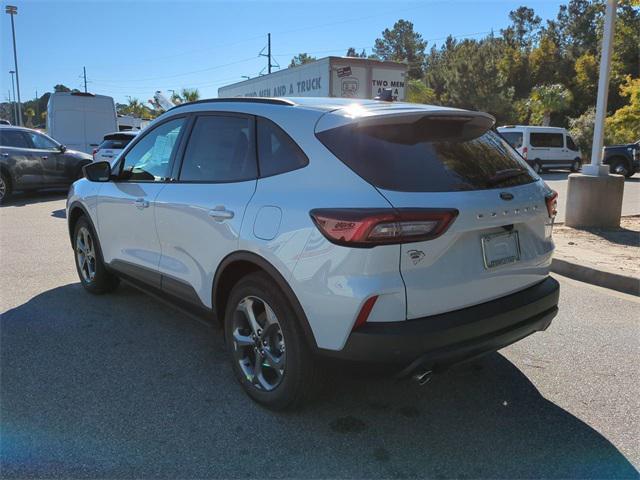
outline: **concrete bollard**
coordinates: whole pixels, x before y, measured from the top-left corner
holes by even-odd
[[[565,225],[572,227],[604,227],[615,228],[620,226],[620,222],[625,178],[620,175],[613,175],[593,176],[581,174],[569,174],[566,206]]]

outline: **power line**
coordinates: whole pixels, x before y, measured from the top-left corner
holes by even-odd
[[[151,77],[143,79],[128,79],[122,82],[117,83],[140,82],[145,82],[165,79],[191,75],[197,73],[201,73],[242,63],[252,60],[255,60],[255,56],[224,64],[217,65],[207,68],[193,71],[170,75],[163,76],[159,76]]]

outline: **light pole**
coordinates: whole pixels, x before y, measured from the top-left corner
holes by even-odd
[[[608,165],[602,165],[604,131],[614,34],[617,0],[606,0],[606,7],[601,48],[601,53],[594,133],[590,164],[583,167],[581,174],[569,174],[567,193],[567,209],[565,219],[565,225],[572,227],[619,227],[624,191],[624,177],[620,175],[610,175]]]
[[[12,82],[13,97],[14,117],[14,124],[18,122],[18,117],[16,99],[16,93],[15,88],[14,77],[15,71],[12,70],[8,72],[11,74]]]
[[[21,103],[19,82],[19,78],[16,45],[15,34],[14,15],[17,15],[17,7],[15,6],[7,5],[5,11],[5,12],[11,16],[11,20],[13,43],[14,61],[15,71],[17,90],[17,101],[18,123],[19,126],[22,126],[22,116]]]

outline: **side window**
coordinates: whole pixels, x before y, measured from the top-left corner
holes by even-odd
[[[35,149],[50,150],[55,150],[59,147],[53,140],[43,135],[33,132],[29,132],[28,134]]]
[[[25,148],[27,149],[32,147],[26,135],[22,131],[16,130],[0,130],[0,145],[5,147],[20,148]]]
[[[522,132],[500,132],[503,138],[514,148],[518,148],[522,147],[523,140],[523,136]]]
[[[571,137],[567,135],[566,137],[567,147],[568,149],[573,151],[577,151],[578,149],[575,143]]]
[[[185,118],[177,118],[162,124],[151,131],[146,135],[127,153],[120,177],[125,180],[136,181],[162,181],[170,177],[171,167],[170,161],[173,153],[177,147],[177,140],[185,122]]]
[[[530,143],[532,147],[553,148],[563,148],[563,135],[560,133],[536,133],[532,132],[530,135]]]
[[[235,182],[253,179],[257,178],[257,172],[254,148],[251,141],[251,119],[247,117],[205,115],[197,118],[187,144],[179,178],[183,181],[222,183],[227,182]]]
[[[283,173],[301,168],[308,164],[308,159],[298,145],[278,126],[270,120],[263,118],[258,118],[257,123],[257,131],[258,153],[260,168],[260,177],[266,177]]]

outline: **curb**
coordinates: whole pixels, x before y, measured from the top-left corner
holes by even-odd
[[[640,279],[628,276],[596,269],[557,258],[553,258],[551,265],[551,271],[576,280],[633,295],[640,296]]]

